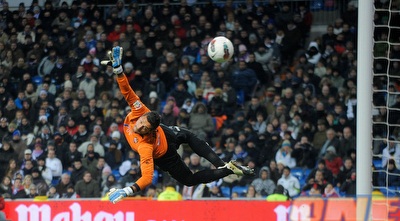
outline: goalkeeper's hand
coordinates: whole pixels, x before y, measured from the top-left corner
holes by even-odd
[[[122,189],[113,188],[108,192],[108,196],[111,203],[112,202],[114,204],[118,202],[124,198],[130,196],[134,195],[132,194],[134,193],[132,188],[130,187],[126,187]]]
[[[122,47],[117,46],[112,48],[112,51],[109,51],[108,54],[109,60],[105,60],[101,61],[101,64],[104,65],[111,65],[113,68],[113,72],[118,75],[122,73],[123,73],[123,69],[121,65],[122,61],[123,49]]]

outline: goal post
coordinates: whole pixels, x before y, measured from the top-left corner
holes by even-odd
[[[373,58],[373,16],[374,12],[373,1],[358,1],[358,19],[357,62],[357,124],[356,126],[357,130],[356,137],[357,141],[356,152],[357,152],[356,169],[357,178],[356,185],[356,190],[357,196],[364,196],[371,195],[372,189],[372,106]]]
[[[362,197],[370,196],[372,192],[372,119],[372,100],[373,66],[373,47],[374,43],[373,38],[373,18],[374,12],[373,1],[358,1],[358,21],[357,54],[357,93],[356,144],[356,151],[357,155],[356,162],[356,187],[357,201]],[[362,206],[361,203],[357,203],[357,220],[370,220],[370,217],[365,217],[365,207]]]

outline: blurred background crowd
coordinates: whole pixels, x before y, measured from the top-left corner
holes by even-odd
[[[257,177],[239,177],[232,175],[212,183],[191,187],[176,185],[184,199],[207,197],[265,197],[274,193],[277,185],[282,185],[290,197],[314,195],[327,197],[350,196],[355,194],[355,134],[357,71],[357,1],[321,1],[204,1],[117,1],[104,6],[93,0],[67,1],[34,1],[29,5],[21,4],[14,10],[10,10],[7,2],[3,2],[0,14],[0,180],[0,191],[7,198],[33,198],[41,195],[50,198],[102,197],[110,188],[130,186],[141,176],[138,157],[127,144],[122,130],[124,118],[130,110],[118,88],[111,67],[100,65],[108,50],[117,45],[124,48],[123,67],[132,87],[147,107],[160,112],[163,124],[185,127],[210,143],[217,154],[226,161],[236,160],[257,170]],[[229,62],[215,63],[206,54],[207,45],[214,36],[225,36],[233,42],[236,53]],[[389,156],[383,159],[380,166],[398,172],[400,157],[392,159],[393,154],[400,154],[396,143],[398,131],[393,128],[390,142],[376,143],[374,151]],[[325,23],[323,34],[312,36],[313,16],[311,5],[320,2],[328,10],[340,10],[340,16]],[[137,195],[155,197],[164,185],[173,182],[169,176],[156,168],[152,185]],[[181,152],[182,160],[194,171],[210,168],[209,163],[182,145]],[[400,181],[398,175],[382,180],[377,172],[374,177],[375,185],[398,185]],[[400,101],[397,97],[381,95],[382,100],[396,106]],[[375,127],[374,136],[387,136],[385,128]],[[384,110],[377,110],[374,117],[386,120]],[[400,47],[393,46],[392,55],[398,58]],[[381,39],[388,39],[384,32],[374,33]],[[390,89],[397,91],[397,82],[391,82]],[[386,83],[381,79],[375,86],[380,87]],[[376,52],[387,53],[382,45]],[[377,14],[375,23],[385,19]],[[398,62],[393,71],[399,70]]]

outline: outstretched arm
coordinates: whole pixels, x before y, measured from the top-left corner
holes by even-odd
[[[150,111],[149,110],[142,102],[141,102],[139,97],[136,94],[129,84],[129,82],[123,71],[122,65],[122,57],[123,51],[122,47],[117,46],[112,48],[112,51],[108,52],[108,55],[110,60],[102,61],[101,64],[106,65],[112,65],[113,67],[113,71],[117,76],[117,82],[122,93],[129,106],[130,106],[132,111],[136,111],[141,112],[136,114],[143,114]]]
[[[117,82],[122,93],[129,106],[130,106],[132,111],[136,111],[141,113],[137,113],[137,115],[141,115],[145,113],[150,111],[141,101],[140,99],[133,90],[129,84],[129,82],[127,78],[124,73],[120,73],[122,74],[117,75]]]

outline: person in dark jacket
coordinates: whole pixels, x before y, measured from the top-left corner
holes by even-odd
[[[296,160],[297,164],[297,166],[302,167],[313,168],[315,165],[315,161],[316,151],[312,144],[309,141],[307,136],[302,136],[300,142],[296,143],[293,150],[292,155]]]
[[[166,125],[169,126],[174,126],[176,123],[177,118],[174,115],[173,110],[173,106],[169,104],[166,104],[163,109],[162,112],[161,123]]]
[[[384,168],[384,172],[381,172],[379,176],[380,176],[379,181],[379,186],[394,186],[398,187],[400,184],[400,178],[399,173],[400,175],[400,170],[398,169],[397,168],[394,160],[392,159],[391,158],[388,162],[387,166]]]
[[[239,61],[239,63],[238,68],[234,70],[231,77],[232,77],[232,84],[235,89],[235,90],[240,91],[238,90],[243,90],[245,97],[245,101],[249,100],[256,85],[258,80],[256,75],[254,71],[251,69],[247,68],[245,61]]]
[[[0,170],[0,178],[2,178],[5,174],[5,167],[6,169],[8,165],[10,160],[13,159],[17,160],[17,154],[14,150],[11,144],[7,139],[3,139],[2,146],[0,150],[0,168],[4,168]]]
[[[191,99],[192,97],[192,95],[187,91],[186,86],[186,82],[182,80],[183,81],[178,81],[174,89],[171,91],[170,96],[174,97],[176,101],[176,105],[179,107],[181,107],[186,99]]]
[[[71,184],[72,186],[71,176],[67,173],[63,173],[61,177],[61,181],[56,185],[56,190],[59,195],[62,196],[68,192],[68,188]]]
[[[42,176],[40,171],[39,168],[35,167],[32,170],[32,182],[35,186],[35,190],[36,189],[38,193],[45,192],[47,192],[49,188],[45,180]]]
[[[106,153],[105,152],[105,157],[104,157],[106,162],[111,168],[112,170],[117,169],[118,169],[122,162],[122,158],[123,156],[121,151],[117,149],[118,145],[119,144],[115,141],[111,141],[110,144],[110,145]]]
[[[87,171],[85,171],[83,177],[83,179],[79,181],[75,184],[75,190],[78,195],[82,198],[91,198],[100,197],[100,190],[98,182],[96,180],[92,179],[91,173]]]
[[[345,182],[341,185],[340,191],[345,193],[348,197],[357,195],[356,194],[356,172],[354,169],[347,178]]]
[[[26,198],[27,196],[27,195],[22,184],[22,180],[20,178],[16,178],[15,180],[14,178],[14,183],[12,188],[12,192],[11,199],[15,199]]]
[[[78,181],[82,180],[84,173],[85,172],[87,171],[87,168],[84,167],[81,159],[75,159],[73,167],[74,167],[72,172],[71,175],[72,180],[71,180],[73,184],[76,184]]]

